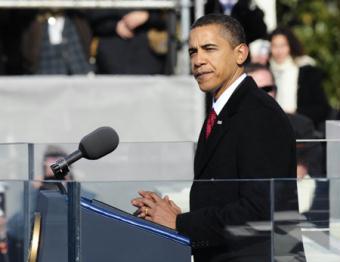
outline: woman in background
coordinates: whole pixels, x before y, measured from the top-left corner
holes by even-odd
[[[270,68],[274,75],[277,87],[277,95],[276,99],[285,112],[290,113],[300,113],[312,119],[317,129],[322,130],[326,119],[331,110],[322,87],[323,75],[322,71],[316,67],[316,63],[314,59],[304,54],[301,44],[291,30],[287,28],[277,28],[272,33],[270,37],[271,45],[271,49]]]

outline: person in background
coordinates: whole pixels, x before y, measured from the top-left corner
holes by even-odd
[[[54,183],[49,183],[48,181],[52,180],[56,180],[56,179],[52,170],[50,167],[53,164],[59,159],[61,158],[65,158],[67,155],[65,151],[59,147],[53,145],[49,145],[46,150],[43,157],[43,171],[42,176],[36,176],[33,183],[33,187],[36,189],[41,190],[58,189],[57,188]],[[73,176],[72,172],[70,172],[62,179],[65,181],[69,181],[73,180]],[[47,181],[48,182],[46,184],[45,181]]]
[[[29,196],[30,207],[31,215],[31,222],[36,207],[37,197],[40,190],[58,190],[58,186],[50,180],[56,180],[50,167],[51,164],[55,163],[56,160],[67,156],[66,152],[58,146],[54,146],[50,145],[52,146],[48,146],[43,156],[42,171],[43,176],[37,176],[32,183],[32,190]],[[24,231],[25,233],[24,224],[24,215],[22,210],[12,216],[9,220],[7,224],[8,232],[8,246],[9,256],[10,262],[19,262],[23,261],[25,252],[24,247]],[[71,172],[63,180],[72,180],[73,176]]]
[[[267,40],[261,39],[257,39],[249,44],[250,54],[250,62],[254,64],[257,64],[268,65],[270,56],[270,42]]]
[[[270,68],[274,75],[277,87],[277,94],[276,99],[285,112],[291,114],[298,113],[308,117],[314,122],[315,127],[319,130],[323,131],[324,124],[331,110],[324,92],[322,88],[323,74],[316,66],[315,62],[311,57],[304,55],[301,44],[291,30],[287,28],[277,28],[270,34],[271,48]]]
[[[268,66],[262,64],[256,63],[249,63],[245,65],[245,72],[254,79],[258,87],[265,91],[266,93],[275,99],[276,97],[277,88],[275,84],[274,77]]]
[[[23,10],[12,10],[11,19],[16,22],[18,38],[20,44],[19,49],[15,51],[20,54],[20,58],[22,62],[22,70],[24,74],[55,75],[78,75],[91,73],[94,67],[89,63],[90,50],[90,46],[92,39],[92,32],[87,20],[86,11],[54,9],[27,9]]]
[[[214,13],[219,13],[229,15],[236,19],[240,22],[244,29],[246,34],[246,42],[249,43],[255,40],[260,39],[265,39],[267,36],[267,27],[264,21],[264,12],[255,4],[253,0],[207,0],[205,6],[205,14]]]
[[[166,30],[167,28],[167,17],[164,12],[157,10],[152,11],[142,10],[104,10],[98,11],[90,12],[90,19],[94,34],[98,37],[94,49],[97,67],[97,73],[102,74],[132,74],[136,75],[145,74],[166,74],[166,57],[168,42]]]

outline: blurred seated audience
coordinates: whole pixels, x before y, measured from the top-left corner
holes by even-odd
[[[90,13],[90,19],[94,33],[98,36],[98,40],[94,47],[97,67],[97,73],[102,74],[166,74],[166,58],[168,39],[166,30],[167,26],[166,14],[162,11],[130,10],[97,10]]]
[[[87,74],[94,70],[89,62],[90,46],[92,38],[91,30],[87,20],[85,11],[51,9],[45,10],[27,9],[25,10],[18,10],[12,11],[12,20],[20,21],[20,27],[18,31],[20,35],[20,50],[16,51],[21,53],[23,69],[24,74],[61,75]]]
[[[276,99],[285,112],[293,114],[298,113],[306,116],[313,120],[315,127],[319,130],[324,131],[324,123],[331,111],[325,94],[322,88],[323,74],[321,70],[316,67],[316,62],[311,57],[304,55],[301,44],[291,30],[287,28],[277,28],[272,32],[270,37],[271,45],[271,49],[270,68],[274,75],[277,88],[277,94]]]
[[[5,8],[7,9],[0,10],[0,31],[1,35],[0,40],[0,58],[1,56],[0,65],[0,74],[5,75],[19,75],[23,74],[22,60],[21,49],[20,42],[21,44],[21,35],[23,24],[16,13],[19,11],[16,9]]]
[[[8,26],[9,19],[9,13],[4,10],[0,10],[0,36],[1,34],[0,41],[0,75],[2,75],[6,74],[6,60],[7,60],[5,48],[5,44],[6,30]]]

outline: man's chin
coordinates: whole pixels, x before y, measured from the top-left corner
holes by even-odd
[[[213,94],[216,89],[216,88],[213,87],[209,85],[199,84],[199,87],[202,92],[209,93]]]

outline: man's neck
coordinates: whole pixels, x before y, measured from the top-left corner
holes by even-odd
[[[219,115],[219,114],[235,91],[242,81],[245,79],[246,75],[244,73],[238,77],[227,89],[225,89],[218,99],[213,102],[213,107],[217,115]]]
[[[219,88],[218,88],[214,94],[214,99],[215,101],[220,97],[222,93],[232,85],[244,72],[244,71],[243,67],[239,67],[235,72],[233,76],[229,81],[225,83]]]

